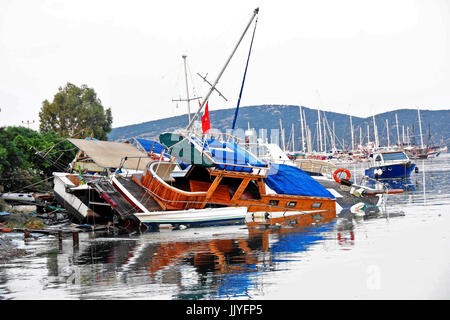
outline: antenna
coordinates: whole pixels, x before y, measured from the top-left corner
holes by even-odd
[[[22,123],[27,124],[28,129],[29,129],[29,125],[35,122],[34,120],[30,121],[29,120],[25,121],[22,121]]]

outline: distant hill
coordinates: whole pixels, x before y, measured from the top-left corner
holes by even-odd
[[[246,129],[250,126],[260,133],[259,129],[266,129],[269,136],[272,129],[280,129],[280,118],[285,132],[286,145],[290,138],[292,125],[294,125],[294,131],[296,148],[299,149],[301,137],[300,132],[300,119],[299,106],[289,105],[260,105],[260,106],[240,107],[236,127]],[[375,115],[380,145],[387,145],[387,138],[386,119],[388,119],[390,144],[395,144],[397,140],[397,131],[395,119],[396,113],[399,121],[399,135],[402,140],[403,126],[406,134],[408,130],[411,139],[415,139],[416,143],[420,144],[420,136],[417,109],[401,109]],[[112,141],[129,139],[135,137],[151,139],[158,139],[160,133],[186,127],[187,123],[187,115],[168,118],[115,128],[110,133],[108,137]],[[450,115],[450,110],[421,110],[422,130],[425,143],[431,140],[430,144],[437,145],[450,145],[450,129],[449,125]],[[342,146],[338,142],[344,142],[345,146],[350,146],[351,136],[349,115],[327,111],[321,114],[324,114],[331,130],[334,121],[338,148]],[[221,110],[210,111],[211,126],[224,132],[231,127],[235,109],[225,109]],[[351,116],[354,129],[354,136],[358,143],[360,139],[360,126],[364,143],[367,142],[367,126],[369,126],[370,138],[372,142],[374,138],[373,123],[372,117],[363,118]],[[306,120],[311,132],[313,143],[317,140],[316,136],[317,109],[302,107],[305,111]],[[330,141],[328,137],[328,146]]]

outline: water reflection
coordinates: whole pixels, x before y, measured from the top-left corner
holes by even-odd
[[[62,276],[67,278],[73,277],[73,283],[82,285],[83,295],[94,293],[99,286],[119,286],[130,285],[134,286],[159,285],[159,287],[170,287],[173,294],[172,299],[198,299],[213,295],[217,298],[240,296],[247,296],[249,291],[258,285],[257,275],[264,272],[280,270],[283,264],[293,259],[292,254],[308,250],[309,247],[323,240],[326,232],[333,229],[334,223],[326,223],[307,228],[303,228],[294,224],[295,216],[286,219],[285,223],[269,224],[254,224],[247,227],[241,226],[179,230],[170,232],[148,233],[134,239],[116,239],[104,238],[99,234],[97,238],[89,240],[86,245],[66,268],[69,273]],[[143,289],[146,298],[156,294]],[[133,298],[140,298],[135,292],[128,292]],[[205,237],[205,233],[211,236]],[[72,287],[76,291],[78,287]]]

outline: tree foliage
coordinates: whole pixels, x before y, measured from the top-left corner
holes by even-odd
[[[67,83],[64,88],[60,87],[58,91],[55,95],[51,103],[47,100],[43,101],[41,110],[39,114],[40,122],[40,131],[43,133],[53,131],[62,137],[75,137],[79,138],[92,137],[102,140],[107,140],[107,134],[112,130],[112,116],[110,108],[105,110],[95,91],[85,85],[78,87],[71,83]]]
[[[30,190],[41,190],[49,185],[41,184],[38,183],[50,177],[53,171],[64,171],[75,156],[76,148],[67,140],[58,136],[55,132],[49,132],[41,134],[25,127],[8,127],[6,128],[0,128],[0,185],[4,186],[6,191],[12,191],[19,190],[24,187],[36,183]]]

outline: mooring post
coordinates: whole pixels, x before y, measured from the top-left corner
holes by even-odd
[[[58,236],[59,250],[62,250],[62,231],[60,228],[58,231]]]
[[[79,243],[79,236],[77,231],[73,231],[75,232],[72,232],[73,244],[74,247],[77,247]]]

